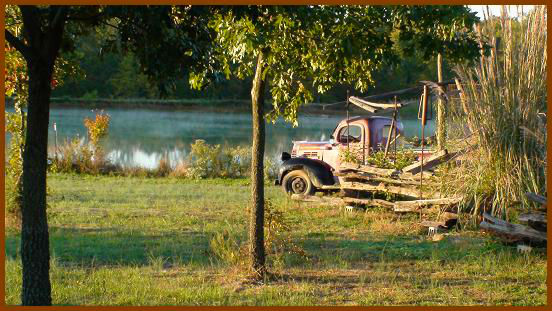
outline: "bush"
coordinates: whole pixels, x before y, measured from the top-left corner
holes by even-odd
[[[223,148],[219,145],[209,145],[203,140],[196,140],[191,146],[187,176],[193,178],[209,178],[220,177],[227,178],[246,177],[249,171],[251,163],[251,155],[249,149],[241,146],[233,147],[225,147]]]
[[[307,260],[308,256],[304,249],[293,242],[291,235],[292,229],[291,225],[284,212],[276,208],[270,200],[265,200],[265,224],[264,228],[265,244],[265,251],[268,258],[267,262],[281,266],[284,262],[287,256],[294,256]],[[231,265],[246,265],[248,256],[248,245],[243,237],[227,229],[214,234],[210,241],[210,249],[213,255],[224,263]],[[247,211],[251,210],[248,207]]]
[[[372,152],[365,160],[367,164],[380,168],[400,170],[416,161],[417,157],[412,150],[404,149],[399,149],[396,153],[389,151],[386,157],[384,151],[380,151]],[[362,164],[362,151],[359,152],[353,148],[348,149],[344,148],[340,152],[340,158],[342,162],[357,164]]]
[[[107,136],[109,127],[110,117],[101,111],[96,114],[95,119],[84,118],[84,123],[88,133],[88,142],[78,137],[66,141],[55,152],[55,156],[50,170],[56,172],[63,172],[86,173],[90,174],[107,173],[116,169],[105,157],[105,153],[101,145],[101,140]]]

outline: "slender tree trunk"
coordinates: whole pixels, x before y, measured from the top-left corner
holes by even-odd
[[[252,198],[251,202],[250,221],[249,235],[250,239],[250,261],[252,271],[256,277],[262,279],[266,273],[265,260],[264,231],[264,166],[263,161],[264,157],[265,133],[264,108],[264,95],[266,83],[266,78],[262,76],[266,65],[264,59],[266,51],[260,51],[258,57],[256,71],[251,91],[252,105],[252,122],[253,126],[252,139],[251,187],[251,192]]]
[[[51,305],[51,287],[49,275],[49,237],[46,210],[46,182],[48,125],[49,118],[50,84],[53,66],[46,66],[38,62],[28,61],[29,81],[29,96],[25,148],[23,156],[23,199],[21,245],[21,254],[23,270],[22,305]]]
[[[440,97],[437,101],[437,131],[436,135],[437,141],[437,150],[441,150],[445,149],[446,139],[446,110],[445,103]],[[437,59],[438,82],[443,82],[442,71],[442,56],[439,52]]]

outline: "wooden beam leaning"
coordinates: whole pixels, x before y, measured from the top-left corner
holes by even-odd
[[[368,101],[367,100],[356,97],[349,97],[350,101],[353,102],[354,100],[354,104],[363,108],[365,107],[363,106],[367,106],[373,109],[394,109],[396,104],[392,103],[376,103]],[[402,103],[397,103],[395,107],[399,108],[403,107]]]
[[[447,160],[446,159],[448,155],[448,151],[446,149],[437,152],[431,156],[427,159],[424,160],[423,169],[425,170],[433,167],[439,164],[445,160]],[[420,172],[422,164],[420,160],[417,162],[412,164],[402,169],[403,172],[416,174]]]
[[[378,109],[371,106],[367,104],[363,101],[356,97],[351,97],[353,96],[349,97],[349,102],[355,105],[372,113],[374,113],[378,112]]]

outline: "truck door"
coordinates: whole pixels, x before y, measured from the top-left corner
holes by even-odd
[[[336,149],[336,158],[337,156],[336,164],[338,167],[340,160],[339,153],[344,152],[348,149],[348,154],[355,157],[358,161],[362,162],[364,158],[363,156],[363,152],[366,152],[368,147],[363,144],[365,137],[364,128],[359,124],[349,124],[341,127],[337,132],[336,140],[338,145],[333,149]]]

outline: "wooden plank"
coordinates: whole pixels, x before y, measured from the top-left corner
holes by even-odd
[[[318,196],[314,196],[297,194],[292,194],[291,197],[292,201],[293,200],[318,203],[322,204],[337,205],[342,205],[345,203],[342,199],[342,198],[337,197],[321,196],[323,197]]]
[[[547,198],[541,195],[540,195],[533,193],[526,193],[526,197],[530,200],[532,201],[540,204],[546,206],[547,202]]]
[[[356,97],[351,96],[349,99],[351,102],[355,101],[355,105],[358,105],[369,106],[374,109],[379,109],[377,108],[384,109],[394,109],[396,104],[392,103],[378,103],[372,102]],[[403,106],[401,103],[397,103],[396,106],[397,108],[401,108]]]
[[[294,200],[317,203],[335,205],[356,204],[360,204],[370,206],[378,206],[388,208],[393,208],[394,203],[383,200],[377,199],[367,199],[344,197],[323,197],[303,195],[298,194],[294,194],[290,197]]]
[[[363,199],[357,198],[345,197],[344,196],[343,201],[348,204],[360,204],[368,206],[377,206],[387,208],[393,208],[395,205],[391,202],[385,200],[377,199]]]
[[[411,201],[399,201],[395,202],[395,206],[402,207],[412,207],[421,208],[426,206],[439,205],[450,205],[455,204],[461,201],[461,198],[440,198],[438,199],[415,200]]]
[[[447,157],[448,153],[446,149],[439,151],[434,154],[427,159],[424,159],[423,170],[429,169],[439,164]],[[422,165],[421,161],[419,161],[406,167],[402,169],[403,172],[416,174],[420,172],[421,170],[421,165]]]
[[[547,214],[545,213],[539,213],[535,212],[533,213],[529,213],[521,214],[518,218],[519,221],[523,223],[534,222],[548,223],[547,222]]]
[[[420,222],[420,225],[426,227],[442,227],[446,228],[446,225],[444,221],[426,221],[428,220]]]
[[[375,175],[385,176],[386,177],[400,174],[400,171],[399,171],[395,169],[384,169],[375,167],[368,165],[362,165],[350,163],[341,163],[340,168],[340,172],[351,170],[358,171]]]
[[[418,198],[420,193],[418,189],[414,188],[408,188],[404,186],[400,187],[388,185],[381,183],[377,185],[369,184],[361,182],[343,182],[339,185],[344,189],[356,190],[363,191],[378,191],[396,194],[414,198]],[[424,192],[422,195],[425,197],[439,196],[439,193],[432,193]]]
[[[371,106],[366,104],[355,97],[349,97],[349,102],[355,105],[372,113],[376,113],[378,110],[375,108]]]
[[[389,183],[393,184],[397,184],[412,185],[416,186],[420,183],[413,180],[406,180],[389,178],[376,176],[372,175],[373,176],[351,172],[349,173],[338,173],[333,175],[337,176],[342,177],[346,179],[359,179],[369,181],[376,181]]]

